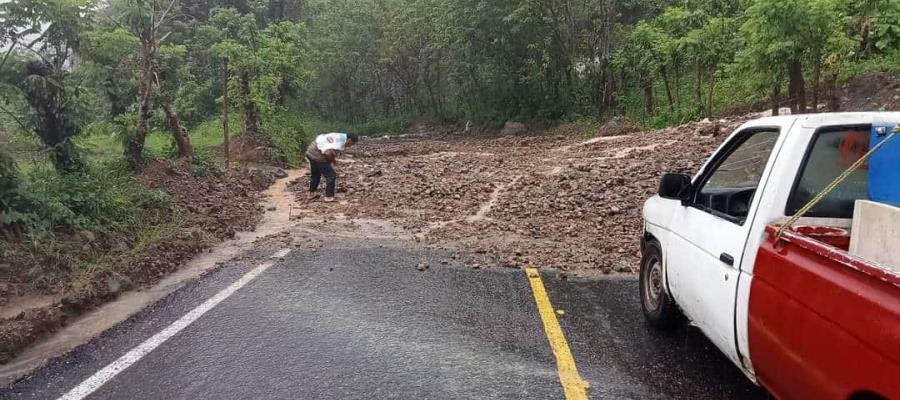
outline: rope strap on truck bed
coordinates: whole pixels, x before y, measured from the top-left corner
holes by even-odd
[[[780,240],[784,232],[788,229],[834,190],[854,172],[866,163],[870,157],[878,151],[892,139],[900,133],[900,125],[897,125],[887,137],[873,147],[846,170],[836,178],[819,193],[804,206],[799,210],[784,224],[780,227],[776,233],[776,242]]]

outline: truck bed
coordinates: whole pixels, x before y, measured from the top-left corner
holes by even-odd
[[[860,395],[876,394],[885,398],[900,398],[900,276],[887,269],[852,256],[846,251],[849,244],[849,230],[842,228],[816,227],[800,227],[784,233],[779,243],[774,240],[776,226],[767,226],[767,238],[761,246],[755,264],[750,296],[748,327],[750,353],[758,380],[779,398],[800,398],[845,399]]]

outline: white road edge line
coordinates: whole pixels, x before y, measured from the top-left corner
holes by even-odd
[[[245,274],[238,280],[186,314],[166,328],[131,350],[121,357],[96,373],[62,396],[57,400],[80,400],[84,399],[112,379],[118,374],[138,361],[166,341],[171,338],[190,325],[206,313],[274,265],[274,260],[262,264]],[[275,253],[271,258],[283,258],[291,250],[287,249]]]
[[[270,258],[276,259],[280,259],[283,258],[288,255],[291,251],[291,249],[283,249],[273,254]]]

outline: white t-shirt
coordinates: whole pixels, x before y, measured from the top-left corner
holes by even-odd
[[[318,135],[316,139],[316,145],[320,152],[324,153],[325,151],[330,150],[343,151],[347,140],[347,134],[343,133],[329,133]]]

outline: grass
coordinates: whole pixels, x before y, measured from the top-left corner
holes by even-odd
[[[123,154],[122,140],[115,127],[108,123],[95,123],[88,127],[83,135],[79,136],[76,142],[85,155],[89,158],[96,160],[106,160],[119,157]],[[200,124],[189,132],[189,137],[196,153],[207,153],[224,143],[224,136],[221,117]],[[159,158],[170,156],[175,153],[175,146],[172,136],[168,131],[154,130],[147,137],[145,143],[145,150],[150,156]],[[230,118],[231,138],[239,136],[240,130],[240,124],[238,118]]]
[[[293,113],[283,112],[270,117],[265,124],[265,129],[281,161],[289,165],[295,165],[299,162],[307,143],[317,134],[328,132],[345,132],[365,135],[398,134],[411,125],[415,118],[412,114],[401,114],[377,117],[361,122],[336,122],[301,116]],[[88,159],[97,161],[121,159],[123,151],[120,126],[107,122],[97,122],[89,125],[76,140],[76,144]],[[189,131],[189,136],[196,154],[209,154],[224,143],[224,137],[221,117],[217,117],[198,125]],[[152,158],[165,158],[175,156],[175,145],[170,133],[164,130],[154,130],[147,137],[145,143],[145,152]],[[240,136],[240,120],[236,114],[230,117],[231,138]]]

